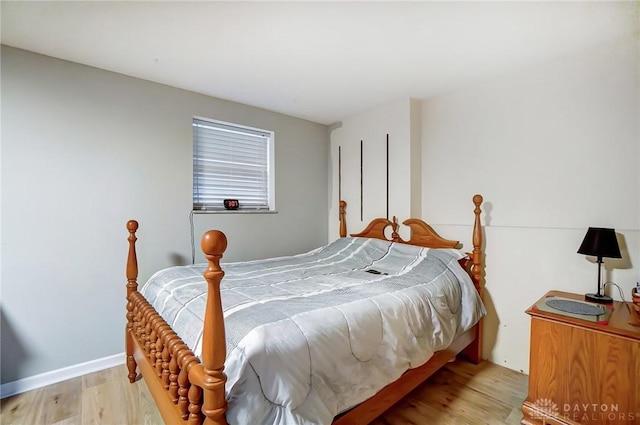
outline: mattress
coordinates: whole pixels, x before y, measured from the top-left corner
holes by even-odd
[[[227,420],[230,424],[279,425],[330,424],[335,416],[372,396],[407,370],[424,364],[436,351],[446,348],[459,335],[470,328],[485,314],[485,310],[469,276],[457,262],[462,256],[458,250],[424,248],[374,239],[347,237],[301,255],[245,262],[221,264],[225,274],[220,288],[224,314],[227,343],[226,375]],[[166,268],[153,275],[140,291],[197,356],[201,354],[203,319],[207,286],[202,276],[207,264]]]

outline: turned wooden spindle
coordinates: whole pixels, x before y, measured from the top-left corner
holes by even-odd
[[[205,416],[204,425],[227,425],[225,414],[227,405],[225,397],[225,383],[227,378],[223,371],[226,354],[226,343],[223,313],[220,294],[220,284],[224,274],[219,263],[227,246],[226,236],[222,232],[215,230],[209,230],[202,236],[201,245],[204,255],[208,262],[208,266],[204,273],[208,286],[207,302],[205,310],[202,350],[202,363],[194,365],[189,371],[189,380],[203,389],[203,401],[202,412]]]
[[[137,239],[136,234],[138,227],[138,222],[134,220],[129,220],[126,225],[129,235],[128,237],[129,247],[126,267],[127,289],[127,294],[126,315],[127,321],[125,330],[126,352],[126,363],[128,371],[128,379],[132,384],[136,377],[136,363],[133,356],[134,347],[132,337],[133,339],[134,307],[130,296],[137,291],[137,283],[138,269],[135,243]]]
[[[162,360],[161,367],[162,370],[161,377],[165,390],[169,391],[170,379],[170,373],[169,366],[171,359],[171,355],[169,349],[169,335],[172,333],[170,328],[162,334],[165,342],[163,350],[161,356]]]
[[[169,339],[168,348],[170,353],[169,372],[169,389],[168,389],[171,399],[174,404],[178,404],[178,375],[180,371],[179,367],[178,358],[178,352],[176,347],[180,346],[184,342],[173,332]]]
[[[152,330],[151,325],[152,315],[155,311],[145,305],[146,308],[144,316],[144,320],[145,324],[143,335],[143,345],[142,347],[148,359],[150,359],[149,354],[151,351],[151,334]]]
[[[144,310],[143,312],[144,304],[145,303],[141,303],[137,296],[140,294],[136,292],[131,295],[130,300],[134,302],[134,307],[133,309],[134,315],[133,334],[137,339],[140,344],[142,341],[142,336],[144,328],[143,320]]]
[[[158,328],[157,335],[158,336],[156,344],[155,367],[159,378],[162,379],[163,373],[163,355],[167,359],[166,364],[168,368],[168,353],[166,350],[166,337],[169,327],[164,321]]]
[[[132,326],[133,334],[139,338],[140,332],[140,310],[138,306],[139,305],[134,304],[133,309],[133,324]]]
[[[180,396],[179,406],[182,412],[182,418],[188,421],[189,424],[195,423],[199,424],[202,423],[201,416],[203,403],[202,402],[202,387],[197,383],[191,382],[191,372],[193,369],[202,367],[198,359],[191,350],[186,350],[183,358],[182,369],[187,379],[186,392],[181,388],[182,394],[186,395],[186,404],[182,395]],[[194,392],[192,388],[198,386],[199,386],[198,391]],[[186,405],[186,412],[183,410]]]
[[[141,303],[141,315],[139,331],[139,340],[141,348],[145,351],[145,355],[148,351],[148,347],[147,346],[148,342],[149,330],[148,320],[151,313],[151,309],[146,303]]]
[[[189,404],[188,397],[188,392],[190,385],[187,368],[188,364],[185,359],[190,357],[191,352],[185,343],[181,341],[176,347],[176,356],[179,369],[177,381],[178,385],[178,400],[177,404],[183,420],[187,420],[189,413],[188,408]]]
[[[157,376],[161,379],[162,375],[162,353],[164,349],[164,344],[163,333],[162,331],[166,325],[166,322],[161,318],[159,318],[156,323],[156,331],[155,329],[156,336],[154,350],[154,355],[152,359],[151,358],[152,366],[155,368]]]
[[[346,201],[342,200],[340,200],[339,205],[339,211],[340,225],[339,229],[340,237],[346,237],[347,233],[346,220],[346,209],[347,205]]]
[[[189,406],[189,415],[187,421],[188,425],[198,425],[202,424],[202,417],[201,404],[202,392],[201,388],[196,385],[191,385],[188,392]]]
[[[149,335],[148,354],[148,358],[151,364],[151,365],[155,367],[156,357],[157,335],[157,331],[156,331],[159,318],[154,310],[150,317],[150,321],[149,323],[151,331]]]

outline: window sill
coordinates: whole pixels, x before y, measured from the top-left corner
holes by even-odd
[[[276,214],[279,212],[276,210],[247,210],[240,209],[236,210],[193,210],[192,213],[195,214]]]

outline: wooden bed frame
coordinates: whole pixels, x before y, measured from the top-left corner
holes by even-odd
[[[126,361],[129,381],[134,383],[138,366],[166,424],[211,425],[226,425],[225,375],[223,371],[226,354],[225,329],[219,287],[224,274],[219,263],[228,243],[222,231],[208,230],[202,237],[201,246],[209,265],[203,275],[209,286],[205,311],[201,361],[195,355],[138,291],[137,277],[138,271],[135,246],[138,223],[133,219],[127,223],[129,247],[126,270],[127,282],[127,322],[125,331],[126,347]],[[334,419],[333,425],[361,425],[368,424],[460,353],[476,364],[481,361],[482,339],[481,321],[476,326],[458,337],[447,349],[436,352],[424,365],[410,370],[369,399]],[[402,240],[397,233],[398,225],[394,216],[393,221],[386,219],[375,219],[360,233],[351,235],[389,240],[384,233],[388,226],[392,226],[391,241],[435,248],[459,248],[459,242],[441,238],[428,224],[418,219],[408,219],[403,223],[411,228],[411,238],[407,241]],[[482,232],[480,219],[482,195],[474,195],[473,200],[474,206],[473,251],[467,254],[469,258],[460,261],[471,277],[481,297],[483,292],[483,269]],[[340,236],[346,236],[345,212],[346,203],[340,200]]]

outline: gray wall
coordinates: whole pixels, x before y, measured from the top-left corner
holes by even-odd
[[[326,126],[267,111],[3,46],[1,60],[2,128],[1,307],[2,383],[123,352],[124,346],[126,220],[134,218],[140,221],[138,253],[141,283],[159,268],[191,261],[190,229],[192,152],[191,117],[197,115],[276,131],[276,214],[226,214],[194,216],[197,260],[203,259],[199,251],[199,236],[206,228],[218,228],[228,234],[229,246],[225,260],[230,261],[296,253],[327,243],[327,186],[328,132]]]

